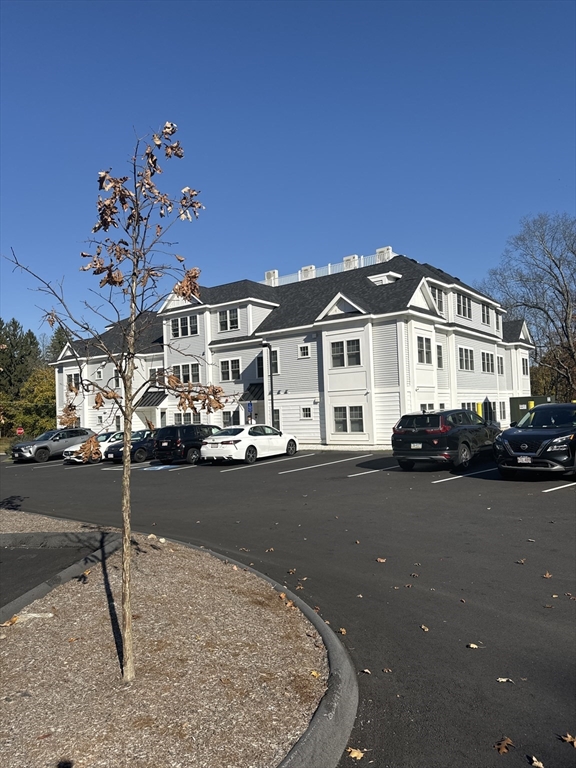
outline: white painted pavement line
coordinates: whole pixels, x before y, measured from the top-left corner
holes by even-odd
[[[286,470],[278,473],[279,475],[289,473],[297,472],[327,466],[334,464],[365,458],[372,456],[374,454],[364,454],[362,455],[353,457],[346,459],[339,460],[311,466],[307,467],[290,470]]]
[[[294,456],[281,459],[269,462],[257,464],[249,465],[243,465],[221,470],[221,473],[240,470],[245,469],[249,469],[254,468],[258,466],[268,466],[268,465],[301,458],[306,458],[315,455],[314,453],[308,454]]]
[[[571,483],[544,490],[543,489],[542,493],[546,493],[567,488],[574,486],[576,486],[576,482],[572,483]]]
[[[169,469],[170,472],[178,471],[190,469],[196,469],[198,465],[183,465],[185,466],[174,467]]]
[[[347,475],[348,478],[355,477],[371,474],[377,472],[381,472],[393,470],[397,470],[400,468],[396,465],[382,468],[380,469],[370,470],[358,473]]]
[[[496,467],[488,469],[462,475],[453,476],[432,482],[431,484],[435,484],[463,478],[471,476],[485,473],[495,471]]]

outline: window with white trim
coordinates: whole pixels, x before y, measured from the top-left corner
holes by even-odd
[[[503,356],[497,356],[496,361],[497,359],[497,374],[500,375],[504,375],[504,360]]]
[[[466,403],[461,403],[461,408],[464,410],[470,410],[474,412],[477,412],[477,404],[474,402],[468,402]]]
[[[436,345],[437,355],[437,368],[439,369],[443,369],[444,367],[443,352],[443,348],[441,344]]]
[[[298,358],[302,359],[305,358],[309,358],[310,356],[310,352],[309,345],[305,344],[307,345],[300,345],[298,348]]]
[[[114,384],[115,388],[119,388],[120,386],[120,374],[118,370],[119,369],[115,369],[114,374]]]
[[[441,411],[445,410],[445,403],[440,403],[439,406],[439,410],[441,410]]]
[[[272,375],[275,375],[279,373],[279,352],[276,348],[271,351],[271,358],[270,362]]]
[[[482,372],[489,373],[494,373],[494,357],[493,353],[485,352],[481,352],[482,368]]]
[[[103,376],[103,373],[102,368],[98,368],[97,370],[96,368],[95,376],[96,380],[102,380]]]
[[[495,327],[497,331],[500,331],[500,316],[498,312],[495,312]]]
[[[103,417],[102,415],[98,415],[97,418],[97,424],[98,426],[102,426],[103,424]]]
[[[256,358],[257,374],[257,378],[263,378],[264,376],[264,364],[263,355],[261,352]]]
[[[363,423],[363,406],[336,406],[334,409],[334,429],[336,433],[356,432],[354,433],[364,432]]]
[[[432,364],[431,340],[427,337],[417,336],[417,358],[419,364]]]
[[[115,430],[118,431],[121,429],[121,415],[120,417],[119,415],[115,417]]]
[[[183,383],[199,383],[200,379],[199,372],[199,363],[192,363],[190,364],[176,365],[172,366],[172,374]]]
[[[240,379],[240,359],[231,359],[229,360],[221,360],[220,365],[221,381],[235,381]]]
[[[238,409],[234,411],[225,411],[222,413],[223,425],[224,428],[232,426],[236,426],[240,425],[240,413]]]
[[[522,375],[524,376],[528,376],[529,374],[529,366],[528,359],[524,357],[522,359]]]
[[[464,347],[459,347],[459,369],[466,371],[474,371],[474,356],[473,349]]]
[[[359,338],[354,340],[340,341],[331,343],[332,368],[343,367],[361,366],[360,342]]]
[[[239,321],[238,308],[223,310],[218,312],[219,318],[219,331],[222,332],[239,329]]]
[[[485,324],[489,325],[490,323],[490,308],[488,304],[482,303],[481,307],[482,313],[482,323]]]
[[[438,287],[431,284],[430,290],[435,303],[439,314],[444,314],[444,292]]]
[[[470,319],[472,318],[472,303],[470,298],[459,293],[457,295],[457,314],[462,317]]]
[[[80,376],[79,372],[74,374],[67,374],[67,390],[70,392],[77,390],[79,390],[80,386]]]
[[[198,319],[196,315],[187,317],[173,318],[171,321],[171,337],[174,338],[185,337],[198,334]]]
[[[499,404],[499,414],[500,420],[506,420],[506,402],[502,401]]]
[[[312,417],[312,411],[311,407],[302,407],[301,412],[301,418],[304,419],[311,419]]]

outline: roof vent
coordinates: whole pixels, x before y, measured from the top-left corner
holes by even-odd
[[[274,286],[278,285],[278,270],[271,270],[265,272],[265,282],[267,285]]]
[[[358,255],[351,255],[343,258],[343,263],[344,267],[344,271],[356,269],[358,265],[358,259],[359,259]]]

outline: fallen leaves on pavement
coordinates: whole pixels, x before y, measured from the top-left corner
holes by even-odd
[[[529,759],[531,759],[531,765],[535,768],[545,768],[544,764],[540,761],[534,756],[533,756]]]
[[[547,571],[546,572],[542,577],[546,579],[548,579],[552,578],[552,574]]]
[[[502,683],[510,683],[515,684],[513,680],[511,678],[503,677],[499,677],[498,679],[497,677],[497,682]]]
[[[382,558],[378,557],[377,559],[376,557],[376,562],[381,563],[385,563],[387,559],[386,558]]]
[[[503,737],[492,746],[497,750],[499,754],[504,754],[509,752],[509,748],[515,746],[510,738],[506,737]]]
[[[573,747],[576,748],[576,737],[575,737],[568,733],[559,737],[564,742],[572,744]]]
[[[429,630],[428,626],[422,625],[420,627],[424,632],[428,632]]]
[[[6,627],[10,626],[14,624],[18,621],[19,617],[15,615],[8,620],[0,625],[0,627]]]

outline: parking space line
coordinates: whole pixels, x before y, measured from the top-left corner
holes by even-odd
[[[353,457],[346,459],[338,460],[317,465],[313,465],[309,467],[300,468],[296,469],[283,471],[278,473],[279,475],[289,473],[303,471],[311,469],[316,468],[327,466],[334,464],[366,458],[371,456],[374,454],[364,454],[362,455]]]
[[[432,482],[431,484],[441,483],[453,480],[460,479],[471,476],[485,473],[495,471],[496,467],[488,469],[466,474],[464,475],[459,475],[453,476]]]
[[[268,465],[301,458],[306,458],[315,455],[314,453],[311,454],[299,455],[276,460],[269,462],[250,465],[243,465],[221,470],[221,473],[240,470],[245,469],[249,469],[254,468],[258,466],[268,466]]]
[[[554,492],[552,491],[560,490],[566,488],[573,487],[571,486],[576,486],[576,482],[572,483],[571,483],[544,490],[543,489],[542,493]]]
[[[371,474],[376,472],[380,472],[394,470],[398,470],[400,466],[396,465],[391,465],[393,466],[385,467],[378,469],[370,470],[358,473],[347,475],[348,478],[361,476]]]
[[[189,469],[196,469],[198,465],[184,465],[182,466],[169,468],[171,469],[167,470],[171,472],[178,471]]]

